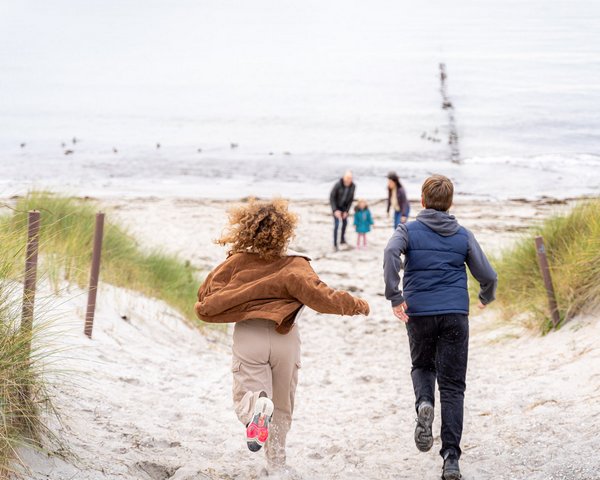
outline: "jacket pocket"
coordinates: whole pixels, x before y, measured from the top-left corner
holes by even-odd
[[[236,373],[240,371],[241,366],[241,362],[238,360],[233,360],[232,365],[231,371],[234,373]]]

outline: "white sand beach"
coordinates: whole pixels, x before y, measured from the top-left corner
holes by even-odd
[[[9,207],[30,191],[48,191],[90,200],[130,231],[141,246],[177,254],[202,276],[226,258],[226,250],[213,243],[227,222],[226,209],[240,198],[284,196],[302,217],[292,248],[313,257],[313,267],[330,286],[350,291],[371,303],[369,318],[325,316],[307,310],[299,322],[303,359],[288,450],[289,465],[305,480],[431,480],[440,478],[439,435],[430,453],[418,453],[413,440],[415,417],[407,335],[383,295],[382,255],[393,228],[384,211],[388,171],[397,172],[410,200],[419,198],[424,179],[437,172],[453,180],[455,196],[454,214],[475,233],[488,255],[497,255],[543,218],[571,209],[579,197],[600,197],[600,2],[596,0],[409,1],[307,0],[302,2],[194,0],[106,0],[95,2],[21,0],[0,3],[0,203]],[[243,429],[234,414],[231,395],[230,327],[195,326],[165,303],[103,282],[102,271],[93,339],[83,336],[86,291],[63,283],[58,296],[42,278],[38,301],[52,302],[53,354],[46,370],[58,419],[48,412],[45,418],[62,441],[48,454],[22,447],[19,451],[24,480],[129,480],[260,479],[264,456],[248,452]],[[498,310],[473,311],[461,469],[466,480],[600,480],[600,311],[590,311],[546,336],[500,319]],[[348,168],[353,171],[357,197],[369,200],[375,223],[367,250],[332,251],[332,219],[327,201],[332,186]],[[0,396],[0,421],[5,418],[4,397]],[[436,405],[435,432],[439,432],[439,409]],[[413,202],[411,217],[421,209]],[[349,242],[356,242],[351,224]]]
[[[22,450],[22,459],[30,468],[24,477],[31,480],[100,479],[146,480],[259,479],[263,455],[250,453],[232,408],[229,335],[208,328],[203,334],[163,303],[104,284],[100,288],[93,340],[82,335],[85,294],[72,288],[62,296],[56,328],[65,332],[57,343],[68,348],[53,366],[68,372],[68,382],[63,380],[51,389],[62,423],[52,421],[71,453],[57,452],[53,457]],[[289,463],[303,479],[439,479],[441,464],[438,435],[431,453],[419,453],[413,444],[414,411],[406,328],[393,317],[383,294],[382,250],[392,231],[381,204],[372,205],[376,227],[369,237],[369,250],[331,253],[331,219],[325,202],[294,201],[291,208],[302,216],[294,247],[313,256],[313,267],[329,285],[356,293],[372,304],[369,318],[326,316],[308,310],[301,321],[303,360],[288,451]],[[575,319],[559,331],[542,337],[518,326],[501,324],[494,309],[471,316],[471,345],[461,466],[466,480],[591,480],[600,478],[600,458],[597,454],[600,416],[600,315],[596,313]],[[145,199],[129,200],[107,199],[108,215],[118,217],[145,246],[163,246],[205,271],[224,259],[225,250],[211,243],[225,225],[227,202],[199,199]],[[458,203],[454,212],[479,238],[488,253],[495,253],[519,236],[527,224],[571,205],[567,202]],[[439,431],[439,411],[436,407],[435,429]]]

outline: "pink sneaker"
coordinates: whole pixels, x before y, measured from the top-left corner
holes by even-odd
[[[254,452],[259,451],[267,441],[269,433],[268,427],[272,417],[274,409],[274,404],[268,397],[264,396],[258,398],[255,405],[253,417],[246,429],[246,437],[248,449]]]

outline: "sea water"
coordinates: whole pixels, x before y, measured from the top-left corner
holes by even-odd
[[[0,196],[44,188],[86,195],[179,196],[234,198],[250,195],[326,199],[332,184],[348,169],[354,170],[358,197],[384,197],[387,171],[397,171],[412,198],[418,198],[420,182],[432,172],[451,176],[460,195],[489,199],[556,197],[600,194],[600,2],[593,0],[457,0],[453,1],[263,0],[170,0],[38,1],[0,2]],[[448,111],[441,108],[439,62],[447,64],[447,91],[453,105],[461,158],[460,164],[450,162]]]

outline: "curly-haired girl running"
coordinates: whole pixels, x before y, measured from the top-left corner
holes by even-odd
[[[253,201],[230,211],[229,229],[216,243],[230,246],[227,260],[212,271],[200,287],[195,310],[200,319],[213,323],[236,322],[233,337],[233,399],[237,416],[246,427],[246,441],[250,451],[257,451],[266,444],[267,467],[269,474],[285,468],[286,457],[285,450],[286,437],[291,425],[300,359],[300,340],[297,323],[299,315],[305,305],[321,313],[344,315],[369,314],[369,307],[366,301],[354,297],[348,293],[332,289],[320,280],[305,256],[287,252],[289,241],[293,237],[298,216],[288,211],[288,204],[283,199],[266,202]]]

